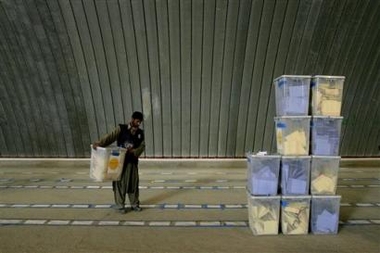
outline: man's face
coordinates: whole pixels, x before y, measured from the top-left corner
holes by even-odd
[[[133,119],[132,117],[131,126],[134,128],[139,128],[140,125],[142,121],[138,119]]]

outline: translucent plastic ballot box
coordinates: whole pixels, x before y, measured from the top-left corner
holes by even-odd
[[[90,178],[98,182],[107,181],[116,181],[120,180],[120,177],[122,172],[124,160],[125,159],[126,149],[121,148],[117,147],[109,148],[105,148],[99,147],[95,150],[91,147],[91,153],[90,174]]]
[[[281,196],[254,196],[247,193],[248,197],[248,216],[249,226],[252,231],[253,235],[277,235],[279,232],[280,208],[280,204]]]
[[[341,116],[341,110],[343,93],[343,89],[345,78],[344,76],[326,76],[318,75],[312,77],[311,86],[311,101],[312,115],[323,116]]]
[[[316,234],[337,234],[339,225],[339,216],[341,196],[335,195],[333,196],[312,196],[311,203],[311,233]]]
[[[282,156],[281,161],[280,171],[281,189],[281,195],[309,195],[310,175],[310,170],[311,156]]]
[[[335,156],[339,155],[339,151],[341,131],[341,126],[343,117],[322,116],[313,116],[311,122],[311,155],[331,156]]]
[[[311,162],[310,185],[310,191],[312,195],[336,195],[338,176],[341,156],[311,156]]]
[[[280,164],[280,156],[276,155],[247,155],[247,190],[253,195],[277,195],[278,191],[279,176]]]
[[[285,116],[281,117],[274,117],[275,123],[276,132],[277,152],[281,155],[289,156],[296,155],[309,155],[309,150],[310,126],[311,116]]]
[[[281,201],[281,230],[284,235],[297,235],[308,234],[309,228],[310,204],[311,195],[305,195],[303,196],[282,196]]]
[[[304,116],[308,115],[309,109],[310,86],[311,80],[311,76],[295,75],[283,75],[276,78],[273,82],[275,87],[276,109],[276,116]]]

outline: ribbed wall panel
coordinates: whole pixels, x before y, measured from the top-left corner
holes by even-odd
[[[342,112],[344,119],[342,127],[341,155],[371,157],[380,155],[380,73],[380,28],[380,2],[375,0],[124,0],[1,0],[0,5],[0,157],[89,157],[91,143],[121,123],[128,122],[133,111],[142,110],[145,116],[144,126],[147,145],[145,157],[243,157],[247,151],[267,150],[271,153],[277,151],[274,131],[275,101],[273,79],[281,75],[346,75]]]

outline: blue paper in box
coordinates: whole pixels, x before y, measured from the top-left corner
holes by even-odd
[[[280,160],[280,156],[274,155],[247,155],[247,174],[248,182],[247,187],[250,194],[255,195],[277,195],[278,190],[279,174]]]
[[[277,116],[304,116],[308,115],[310,90],[311,76],[293,75],[283,75],[275,79],[274,79],[276,102],[276,112]]]

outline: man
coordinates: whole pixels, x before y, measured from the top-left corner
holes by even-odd
[[[127,149],[127,151],[123,165],[123,169],[120,180],[112,183],[116,208],[121,213],[126,213],[125,204],[126,194],[128,193],[129,200],[133,211],[141,211],[139,199],[139,184],[138,163],[139,157],[145,149],[144,132],[143,130],[139,128],[143,120],[143,114],[137,111],[132,114],[131,120],[128,125],[121,124],[110,133],[106,135],[92,145],[95,150],[98,146],[105,147],[116,141],[118,146]]]

